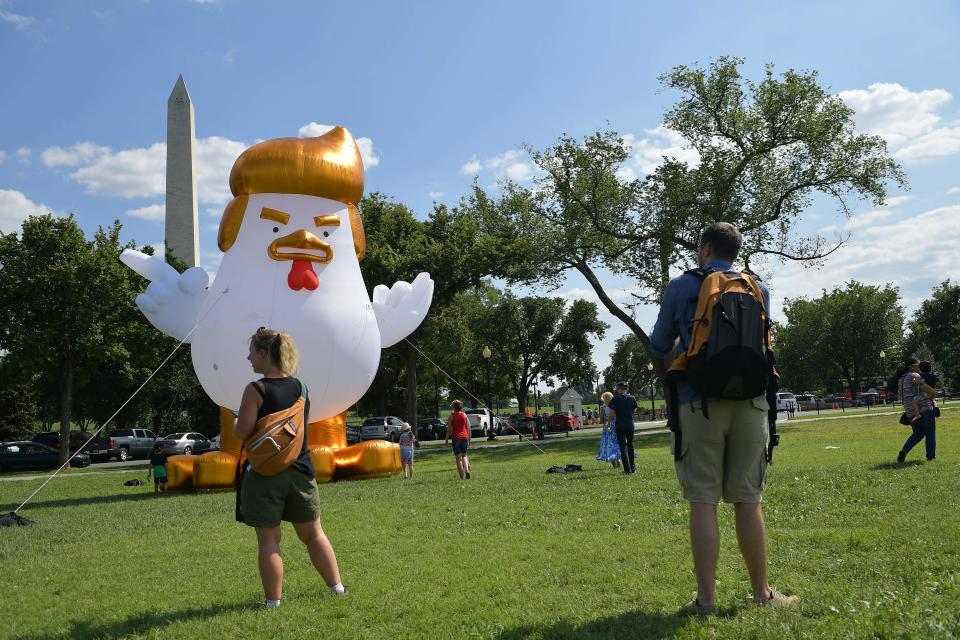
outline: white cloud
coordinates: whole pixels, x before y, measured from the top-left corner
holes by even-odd
[[[441,198],[444,194],[444,192],[442,191],[431,191],[429,192],[428,193],[428,197],[432,199],[437,199]]]
[[[198,197],[200,202],[222,204],[233,198],[229,188],[229,175],[233,165],[239,155],[249,146],[244,143],[217,136],[198,139],[196,150]]]
[[[6,151],[0,150],[0,165],[1,165],[5,162],[7,155]]]
[[[18,233],[24,220],[29,216],[43,214],[51,211],[50,207],[34,202],[18,191],[14,190],[0,189],[0,233]]]
[[[88,163],[100,156],[110,153],[110,148],[99,146],[91,142],[82,142],[67,148],[55,146],[45,149],[41,154],[41,159],[44,165],[51,168],[62,167],[73,167]]]
[[[946,193],[947,195],[956,194],[960,193],[960,186],[956,187],[953,187],[947,190]]]
[[[165,175],[166,147],[164,143],[156,143],[146,148],[136,148],[113,152],[108,149],[96,158],[93,163],[82,167],[70,174],[71,178],[85,186],[88,193],[96,195],[129,198],[147,198],[165,194]],[[47,150],[43,156],[46,163]]]
[[[912,162],[927,158],[950,155],[960,152],[960,122],[951,122],[944,127],[940,110],[952,100],[952,95],[943,88],[912,91],[897,83],[873,83],[866,89],[842,91],[837,95],[856,111],[855,119],[859,131],[879,135],[886,140],[894,157],[907,162]]]
[[[525,151],[509,150],[499,155],[484,159],[479,159],[475,156],[461,167],[460,173],[464,175],[477,175],[481,173],[488,173],[495,180],[506,178],[518,182],[530,181],[539,171],[530,160]]]
[[[83,185],[88,193],[102,196],[128,198],[149,198],[165,195],[166,143],[155,143],[151,146],[117,151],[87,141],[67,148],[53,147],[44,150],[41,157],[47,167],[79,167],[69,174],[70,178]],[[229,172],[238,155],[248,146],[244,143],[217,136],[197,139],[195,151],[198,197],[199,202],[219,204],[228,201],[232,196],[229,189]]]
[[[29,164],[32,156],[32,151],[29,147],[23,146],[16,150],[15,154],[19,162],[23,164]]]
[[[960,236],[960,204],[935,209],[913,216],[899,216],[895,219],[864,226],[846,245],[830,256],[825,266],[820,268],[803,268],[800,264],[791,262],[774,269],[771,284],[774,308],[779,314],[784,298],[803,296],[818,297],[823,289],[829,290],[853,279],[869,284],[882,286],[889,283],[900,287],[903,302],[909,312],[917,307],[922,300],[927,298],[934,286],[946,279],[960,279],[960,253],[955,240]]]
[[[154,204],[139,208],[125,211],[125,215],[152,221],[165,221],[165,205],[161,203],[162,204]]]
[[[691,166],[697,166],[699,162],[699,155],[694,149],[686,147],[686,140],[679,134],[661,125],[655,128],[645,130],[646,137],[641,138],[629,133],[623,136],[624,141],[630,148],[630,156],[618,172],[618,177],[624,180],[630,180],[637,179],[650,174],[662,163],[665,156],[675,158],[686,163]]]
[[[8,23],[14,26],[18,30],[22,30],[28,27],[37,20],[33,17],[21,15],[6,11],[0,9],[0,20]]]
[[[368,137],[354,138],[360,151],[365,170],[376,166],[380,163],[380,158],[375,151],[372,139]],[[303,126],[298,131],[299,137],[315,137],[323,135],[333,129],[333,125],[320,124],[315,122],[311,122]]]
[[[234,63],[238,52],[237,48],[233,48],[225,52],[222,56],[222,61],[226,64],[230,65]]]

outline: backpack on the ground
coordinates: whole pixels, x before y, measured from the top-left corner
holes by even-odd
[[[768,417],[770,440],[767,455],[768,462],[772,462],[772,449],[780,442],[776,430],[776,393],[780,385],[771,347],[771,324],[765,308],[762,292],[754,275],[748,272],[718,271],[695,269],[686,272],[701,281],[688,349],[675,360],[665,378],[670,395],[668,424],[674,433],[675,458],[679,459],[681,452],[677,383],[685,381],[700,394],[703,415],[709,418],[709,398],[743,400],[765,395],[770,407]]]
[[[301,380],[301,395],[291,407],[264,416],[257,421],[253,433],[243,442],[251,467],[259,474],[265,476],[277,475],[295,462],[302,450],[305,434],[305,408],[307,391]]]

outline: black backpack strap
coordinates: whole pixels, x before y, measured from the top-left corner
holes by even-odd
[[[780,437],[776,430],[777,414],[777,393],[779,389],[779,377],[774,373],[775,361],[773,353],[768,351],[771,370],[768,380],[766,397],[768,404],[768,415],[769,439],[766,456],[766,460],[768,464],[772,464],[773,448],[779,445]]]

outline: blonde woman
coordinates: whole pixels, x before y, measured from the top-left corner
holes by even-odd
[[[299,538],[305,545],[314,566],[334,594],[343,595],[347,590],[342,584],[334,551],[319,522],[320,504],[314,469],[304,438],[304,444],[297,459],[288,467],[276,475],[264,476],[259,474],[246,463],[240,491],[240,513],[244,523],[255,528],[258,542],[258,563],[267,607],[279,606],[282,594],[283,564],[280,551],[281,519],[291,522]],[[292,376],[298,369],[297,349],[290,335],[262,328],[250,338],[248,359],[255,373],[261,374],[263,378],[246,385],[234,431],[237,436],[245,440],[253,433],[259,418],[293,407],[303,394],[305,398],[303,425],[309,422],[309,395],[299,380]]]
[[[599,450],[596,459],[603,462],[610,462],[614,468],[618,468],[621,464],[620,459],[620,451],[616,435],[614,431],[614,414],[608,405],[609,401],[613,398],[613,394],[608,391],[602,394],[601,399],[603,404],[602,409],[602,431]]]

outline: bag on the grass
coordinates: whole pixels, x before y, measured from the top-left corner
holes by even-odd
[[[306,386],[301,382],[301,394],[295,403],[288,408],[264,416],[257,421],[253,432],[243,443],[252,469],[262,476],[275,476],[297,461],[302,449],[305,435],[305,411],[307,392]]]

